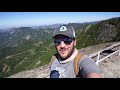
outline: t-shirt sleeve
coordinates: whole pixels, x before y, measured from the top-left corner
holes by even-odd
[[[88,74],[93,72],[101,74],[100,73],[100,71],[98,67],[94,61],[93,60],[93,59],[86,55],[87,56],[83,57],[83,59],[79,62],[80,68],[80,76],[85,77],[87,76],[85,75],[89,75]]]

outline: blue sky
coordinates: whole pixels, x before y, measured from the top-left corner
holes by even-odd
[[[111,18],[116,17],[120,17],[120,12],[0,12],[0,28],[18,27],[23,26],[31,26],[46,25],[54,24],[65,23],[63,24],[72,23],[78,23],[89,22],[102,20]]]

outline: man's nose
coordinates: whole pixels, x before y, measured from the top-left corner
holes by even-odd
[[[60,47],[65,47],[66,44],[62,41],[61,40]]]

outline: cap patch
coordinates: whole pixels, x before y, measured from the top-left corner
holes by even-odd
[[[63,25],[60,29],[60,31],[66,31],[68,29],[64,26]]]

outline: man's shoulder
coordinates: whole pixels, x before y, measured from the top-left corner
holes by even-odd
[[[79,65],[83,67],[83,66],[87,67],[88,66],[96,66],[96,64],[94,60],[90,57],[88,57],[90,56],[85,54],[81,59],[79,62]]]
[[[87,60],[89,59],[90,60],[93,58],[91,58],[87,55],[85,53],[81,59],[81,61],[84,60],[88,59]]]
[[[89,55],[82,53],[82,55],[83,55],[79,61],[79,64],[83,63],[87,63],[91,62],[95,63],[91,57],[89,57]]]
[[[58,53],[57,53],[53,54],[53,56],[51,58],[51,60],[54,60],[58,58]]]
[[[55,53],[51,58],[50,63],[50,67],[54,61],[57,60],[57,53]]]
[[[88,55],[80,51],[78,51],[78,55],[81,57],[80,60],[81,61],[87,59],[91,59]]]

